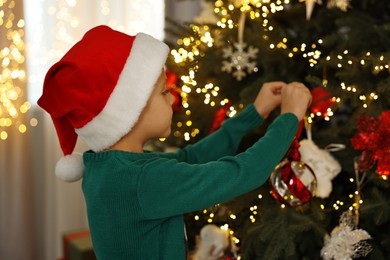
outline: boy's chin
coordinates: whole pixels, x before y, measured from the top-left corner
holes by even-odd
[[[170,128],[165,132],[167,133],[165,133],[158,138],[162,139],[160,138],[166,138],[170,136],[171,132],[171,128]]]

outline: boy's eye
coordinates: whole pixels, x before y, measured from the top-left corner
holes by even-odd
[[[169,93],[170,91],[170,89],[169,88],[165,88],[161,93],[161,94],[165,95]]]

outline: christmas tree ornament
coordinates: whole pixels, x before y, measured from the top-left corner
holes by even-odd
[[[348,210],[341,215],[339,225],[333,229],[330,235],[326,235],[324,241],[324,246],[321,251],[321,256],[326,260],[340,259],[351,260],[354,258],[365,257],[371,252],[372,248],[367,242],[366,240],[371,239],[369,233],[362,229],[357,229],[354,221],[355,217],[353,211]]]
[[[327,3],[327,8],[335,8],[335,7],[345,12],[347,11],[347,10],[350,6],[349,0],[329,0]]]
[[[345,149],[345,145],[339,144],[332,144],[328,145],[325,149],[321,149],[316,145],[312,139],[311,124],[305,120],[305,126],[307,138],[300,141],[299,152],[301,155],[301,160],[305,162],[312,169],[315,174],[317,181],[316,196],[322,198],[327,198],[330,194],[332,190],[332,181],[341,171],[341,166],[337,160],[330,154],[330,151],[339,151]]]
[[[317,182],[316,177],[312,169],[305,163],[301,160],[301,156],[298,148],[300,146],[298,141],[302,128],[302,121],[300,127],[292,143],[286,158],[276,166],[270,177],[270,183],[272,187],[270,192],[273,197],[279,201],[294,207],[302,205],[310,201],[312,197],[314,197],[316,192]]]
[[[215,24],[218,22],[218,18],[215,14],[214,10],[215,6],[213,3],[205,1],[201,1],[201,12],[198,16],[194,18],[194,21],[199,24]]]
[[[232,259],[230,260],[236,259],[237,253],[233,242],[228,230],[223,229],[216,226],[217,225],[209,224],[203,227],[200,232],[200,236],[194,253],[191,259],[194,260],[209,260]],[[225,258],[225,251],[229,249],[229,245],[232,252],[231,253],[236,257],[229,257]]]
[[[244,33],[245,21],[246,13],[242,11],[240,18],[238,29],[238,42],[233,44],[234,48],[230,46],[223,48],[223,58],[225,59],[222,63],[221,70],[225,72],[230,73],[239,81],[240,81],[248,74],[258,71],[256,60],[259,49],[252,46],[247,47],[247,45],[244,41],[243,37]]]
[[[301,155],[301,160],[305,162],[312,169],[315,174],[317,181],[316,192],[316,196],[322,198],[327,198],[330,194],[332,190],[332,181],[341,171],[341,166],[334,158],[327,149],[321,149],[310,139],[305,139],[300,141],[299,151]]]
[[[230,46],[223,49],[223,58],[228,59],[223,61],[221,70],[225,72],[230,73],[239,81],[240,81],[248,74],[259,71],[258,70],[256,62],[252,60],[257,58],[258,49],[250,45],[246,51],[247,43],[234,43],[234,49]]]
[[[321,86],[317,86],[319,87],[316,87],[311,90],[312,98],[312,102],[309,108],[309,111],[319,116],[328,116],[329,109],[330,109],[334,102],[333,98],[330,92],[325,88]]]
[[[167,77],[166,83],[166,87],[174,97],[174,101],[172,105],[172,108],[174,112],[176,112],[182,109],[182,103],[181,90],[177,87],[178,77],[173,71],[167,70],[166,71],[166,79]]]
[[[390,134],[390,110],[388,110],[383,112],[379,117],[379,122],[373,117],[365,115],[358,116],[356,124],[359,132],[354,135],[351,139],[351,143],[354,149],[363,152],[359,158],[358,165],[359,170],[365,172],[369,171],[376,163],[376,171],[382,178],[387,180],[390,175]]]
[[[231,105],[231,102],[229,101],[215,112],[211,130],[210,129],[209,134],[213,133],[214,132],[220,128],[222,124],[228,117],[228,112],[230,111],[229,109]]]
[[[325,260],[342,259],[349,259],[365,257],[369,254],[372,249],[372,247],[365,241],[372,238],[369,233],[362,229],[357,229],[359,222],[359,212],[361,201],[361,189],[366,175],[365,171],[361,176],[361,172],[359,168],[359,156],[354,161],[356,191],[354,195],[354,203],[352,208],[341,215],[338,226],[334,228],[330,235],[326,234],[324,240],[324,246],[321,251],[321,255]]]
[[[306,19],[309,20],[310,20],[314,7],[316,3],[321,4],[322,4],[322,1],[320,0],[300,0],[300,2],[305,2],[306,8]]]
[[[270,179],[271,184],[273,188],[271,191],[271,195],[276,199],[283,203],[287,204],[291,206],[299,206],[304,204],[310,201],[315,194],[317,184],[316,183],[316,178],[314,173],[308,165],[301,161],[293,161],[285,160],[278,164],[275,169],[272,173]]]

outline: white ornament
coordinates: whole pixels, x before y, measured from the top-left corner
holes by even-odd
[[[200,14],[196,17],[194,19],[195,22],[199,24],[215,24],[218,22],[218,18],[215,14],[214,9],[214,4],[209,2],[202,1],[201,4],[202,10]]]
[[[311,139],[305,139],[300,141],[299,151],[301,155],[301,161],[305,162],[313,171],[316,176],[317,180],[316,196],[321,198],[325,198],[329,196],[332,190],[332,179],[338,175],[341,170],[341,165],[333,157],[328,151],[324,149],[320,149]]]
[[[230,46],[223,49],[223,58],[227,59],[222,62],[222,66],[221,70],[232,74],[240,82],[247,74],[251,74],[253,72],[257,72],[258,68],[257,69],[257,64],[255,61],[251,61],[251,59],[256,59],[259,49],[252,46],[248,47],[247,51],[243,50],[247,47],[246,43],[234,43],[234,49]]]
[[[313,12],[314,6],[316,3],[321,4],[322,4],[322,0],[300,0],[300,2],[305,2],[306,8],[306,19],[309,20],[310,20],[312,12]]]
[[[340,222],[339,226],[335,227],[331,233],[331,235],[326,235],[325,238],[324,246],[321,251],[321,255],[324,260],[352,260],[353,258],[364,257],[372,250],[371,246],[364,240],[371,239],[371,236],[364,230],[360,229],[356,229],[354,220],[355,216],[352,211],[345,211],[340,218]]]
[[[327,4],[327,8],[332,8],[336,7],[345,12],[346,12],[349,6],[349,0],[329,0]]]
[[[200,235],[200,239],[198,243],[196,251],[191,260],[218,260],[223,256],[224,252],[228,247],[230,242],[229,239],[229,235],[227,231],[221,229],[214,225],[210,224],[205,226],[201,229]]]

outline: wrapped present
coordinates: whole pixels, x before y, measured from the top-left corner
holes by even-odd
[[[77,230],[65,233],[63,237],[64,253],[64,260],[97,260],[93,250],[92,243],[89,230]]]

